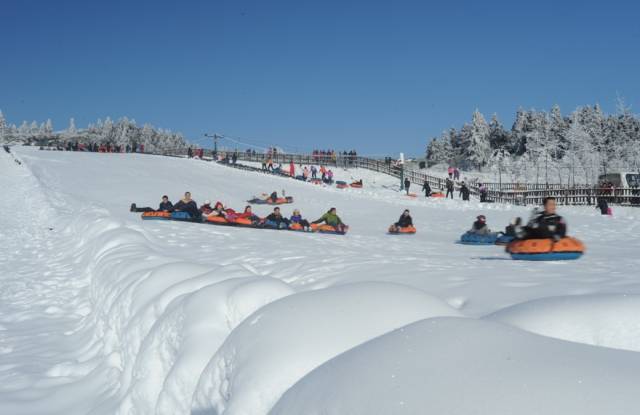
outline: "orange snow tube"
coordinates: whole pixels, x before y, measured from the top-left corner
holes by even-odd
[[[436,192],[438,193],[433,193],[432,192],[431,197],[438,198],[444,198],[445,196],[445,194],[440,192]]]
[[[362,188],[363,186],[363,184],[361,183],[355,182],[350,184],[350,186],[353,188]]]
[[[299,223],[292,223],[289,227],[290,231],[291,230],[299,231],[304,229],[303,228],[301,224]]]
[[[208,222],[218,224],[229,224],[231,223],[224,218],[225,217],[219,216],[210,216],[206,218],[207,223]]]
[[[347,230],[348,230],[348,226],[344,226],[343,230],[341,231],[337,229],[333,226],[325,224],[311,224],[311,227],[314,232],[326,233],[343,235],[346,234]]]
[[[238,218],[232,221],[232,223],[236,225],[243,226],[253,226],[253,224],[251,220],[246,218]]]
[[[142,213],[142,219],[170,219],[171,217],[171,213],[169,212],[160,211],[156,211],[154,212],[146,212]]]
[[[513,259],[534,260],[548,260],[577,259],[585,252],[585,245],[580,241],[571,237],[565,237],[556,242],[551,239],[537,239],[515,240],[507,244],[506,251],[511,254]]]
[[[416,232],[416,228],[412,226],[405,227],[401,227],[396,229],[393,229],[393,224],[389,229],[388,233],[393,234],[415,234]]]

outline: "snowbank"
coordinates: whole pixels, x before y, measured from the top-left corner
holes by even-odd
[[[417,322],[354,348],[322,365],[289,389],[269,413],[273,415],[446,414],[450,415],[487,414],[495,415],[530,414],[580,414],[584,415],[627,414],[640,404],[640,397],[637,392],[640,354],[622,351],[614,351],[565,342],[535,335],[494,322],[459,318],[437,318]]]
[[[487,316],[486,319],[502,322],[537,334],[585,344],[636,351],[640,351],[640,295],[599,295],[553,297],[535,300],[512,306]]]
[[[263,307],[232,332],[225,343],[217,352],[202,375],[194,399],[194,410],[198,413],[265,414],[277,400],[281,394],[312,369],[338,354],[372,338],[409,323],[432,316],[454,316],[459,314],[441,301],[413,288],[391,283],[362,283],[346,285],[293,295]]]

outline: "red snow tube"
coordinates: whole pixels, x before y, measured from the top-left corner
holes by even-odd
[[[240,226],[253,226],[253,224],[251,220],[246,218],[237,218],[232,221],[233,224]]]
[[[363,184],[362,183],[354,182],[355,183],[351,183],[350,186],[354,188],[362,188],[363,186]]]
[[[171,212],[157,211],[155,212],[146,212],[142,213],[142,219],[170,219],[171,217]]]
[[[227,221],[228,220],[221,216],[210,216],[206,218],[206,222],[218,224],[231,224],[231,222]]]
[[[432,192],[431,197],[438,198],[443,198],[446,196],[443,193],[439,192],[437,193],[433,193]]]
[[[416,198],[418,196],[414,193],[408,193],[407,196],[412,198]]]
[[[339,189],[344,189],[350,187],[345,183],[337,183],[336,186]]]
[[[415,234],[416,232],[416,228],[412,226],[404,227],[399,227],[401,228],[393,229],[393,224],[389,229],[388,233],[393,234]]]

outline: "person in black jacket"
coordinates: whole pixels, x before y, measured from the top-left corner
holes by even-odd
[[[425,192],[425,197],[430,197],[432,192],[431,188],[427,180],[426,182],[426,179],[421,190]]]
[[[410,212],[407,208],[400,217],[398,221],[391,226],[390,231],[394,232],[398,232],[399,228],[413,227],[412,217],[410,216]]]
[[[609,213],[609,209],[608,204],[605,198],[598,198],[597,205],[596,207],[600,209],[602,215],[608,215]]]
[[[454,182],[449,178],[447,178],[446,181],[446,194],[445,198],[448,198],[450,194],[452,200],[454,197]]]
[[[554,197],[545,197],[543,204],[544,210],[540,212],[535,212],[526,226],[517,235],[519,239],[552,239],[557,241],[566,236],[567,228],[566,224],[563,218],[556,214],[556,201]]]
[[[201,215],[196,202],[191,198],[191,193],[186,191],[183,199],[182,199],[174,205],[174,211],[180,211],[189,213],[192,218],[200,218]]]
[[[468,231],[471,233],[481,235],[487,235],[491,233],[491,231],[487,224],[485,215],[481,215],[477,216],[476,221],[472,224],[472,228]]]
[[[281,214],[279,207],[275,207],[272,213],[267,216],[264,220],[264,225],[281,229],[288,228],[290,221]]]
[[[407,194],[408,196],[411,183],[409,179],[410,178],[405,178],[404,181],[404,187]]]
[[[461,184],[461,186],[459,192],[459,196],[461,196],[464,202],[465,201],[469,201],[470,190],[469,189],[463,181]]]
[[[156,210],[150,207],[137,207],[135,203],[132,203],[130,209],[131,212],[153,212],[157,211],[172,212],[174,208],[172,204],[169,200],[167,195],[163,195],[158,209]]]

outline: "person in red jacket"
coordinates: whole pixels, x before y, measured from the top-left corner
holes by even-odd
[[[291,177],[295,177],[295,166],[293,160],[291,160],[290,163],[289,168],[289,172]]]

